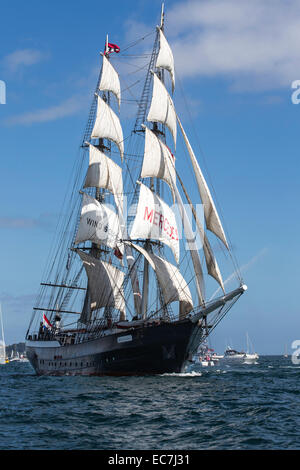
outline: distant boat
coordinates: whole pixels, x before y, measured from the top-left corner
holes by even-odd
[[[198,347],[197,353],[193,356],[193,360],[194,364],[200,365],[203,367],[214,366],[216,362],[218,362],[220,357],[223,357],[221,356],[217,356],[213,349],[209,348],[207,344],[205,343]]]
[[[247,349],[246,356],[244,360],[245,363],[252,363],[257,362],[255,361],[259,359],[259,355],[255,352],[254,353],[254,349],[249,337],[248,333],[246,334],[247,342]],[[250,351],[250,346],[249,348],[250,343],[253,352],[251,354]]]
[[[247,364],[254,363],[259,359],[259,355],[256,353],[251,354],[247,353],[246,354],[244,359],[244,363],[249,363]]]
[[[235,350],[230,347],[228,347],[225,351],[224,355],[222,359],[224,361],[235,362],[244,363],[248,363],[248,364],[256,362],[259,358],[259,355],[256,353],[251,354],[243,351],[239,351]]]
[[[211,356],[214,362],[217,362],[221,359],[223,359],[224,355],[218,355],[217,353],[213,353],[212,356]]]
[[[230,347],[227,347],[224,353],[224,355],[222,359],[228,361],[238,361],[243,362],[246,356],[246,352],[242,351],[240,352]]]
[[[13,350],[12,349],[10,360],[9,358],[9,362],[21,361],[20,360],[20,358],[19,353]]]
[[[0,349],[0,364],[5,364],[7,363],[6,356],[6,349],[4,335],[3,320],[2,316],[2,312],[1,303],[0,305],[0,318],[1,330]]]
[[[19,358],[19,362],[29,362],[29,361],[25,354],[21,354]]]
[[[285,350],[284,357],[287,358],[288,358],[287,345],[285,345]]]
[[[255,352],[251,353],[249,351],[249,346],[250,340],[247,332],[246,338],[247,336],[247,352],[243,351],[239,351],[235,350],[230,347],[227,347],[224,354],[223,359],[223,360],[231,362],[236,362],[250,364],[254,363],[259,359],[259,355]]]

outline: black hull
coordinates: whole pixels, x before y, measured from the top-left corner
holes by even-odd
[[[138,375],[148,375],[183,372],[191,355],[196,349],[201,340],[202,330],[197,324],[188,319],[174,323],[165,323],[158,325],[138,328],[110,334],[100,338],[76,344],[62,346],[56,341],[27,341],[26,346],[27,357],[38,375],[51,375],[55,376],[68,375],[78,375],[97,376],[110,375],[115,376]]]

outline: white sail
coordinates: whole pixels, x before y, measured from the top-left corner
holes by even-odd
[[[118,211],[118,215],[122,237],[124,239],[128,238],[126,225],[124,220],[123,207],[123,186],[122,169],[117,164],[98,149],[90,144],[89,162],[89,166],[86,177],[84,187],[95,187],[108,189],[109,191],[113,193]],[[134,299],[135,311],[139,316],[141,312],[141,297],[134,257],[133,257],[131,248],[127,245],[125,248],[125,252],[128,268],[130,275],[131,282]],[[119,244],[118,248],[123,256],[123,246]]]
[[[123,179],[121,167],[108,157],[102,151],[90,144],[89,147],[89,166],[83,188],[92,187],[108,189],[114,196],[118,209],[123,213]]]
[[[87,194],[83,193],[82,207],[79,225],[75,241],[76,244],[89,240],[98,244],[103,244],[111,248],[118,247],[122,253],[123,250],[122,246],[120,243],[122,236],[118,215],[107,205],[99,202]]]
[[[130,234],[130,239],[135,239],[139,238],[146,239],[156,239],[169,246],[173,251],[176,261],[179,262],[179,241],[177,225],[175,215],[170,207],[144,184],[140,183],[140,194],[136,214]]]
[[[3,322],[2,313],[2,308],[0,303],[0,316],[1,330],[0,349],[0,364],[5,364],[6,362],[6,350],[4,334]]]
[[[113,307],[120,311],[121,315],[120,319],[125,319],[126,313],[123,287],[124,277],[125,276],[123,272],[115,267],[111,264],[95,258],[90,255],[79,250],[76,250],[80,257],[86,270],[89,282],[89,288],[91,307],[91,311],[103,307]]]
[[[204,304],[204,289],[203,274],[200,257],[199,256],[198,250],[190,221],[185,210],[182,199],[175,184],[174,189],[178,206],[183,224],[184,231],[186,240],[188,244],[189,249],[193,264],[195,275],[196,286],[199,302],[200,304]]]
[[[141,178],[150,177],[156,177],[161,179],[167,183],[172,191],[173,199],[175,198],[173,189],[173,185],[172,181],[176,181],[176,175],[175,166],[168,168],[168,159],[170,154],[175,163],[175,157],[171,153],[167,146],[148,128],[144,125],[145,131],[145,142],[144,157],[143,164],[141,172]]]
[[[177,119],[183,135],[190,157],[194,171],[200,195],[204,208],[204,212],[207,229],[214,233],[224,244],[228,249],[228,244],[226,238],[225,233],[223,228],[218,214],[213,200],[206,182],[196,158],[192,148],[178,116],[177,115]]]
[[[176,114],[174,105],[172,100],[168,92],[163,84],[156,74],[153,74],[154,81],[153,84],[153,92],[151,104],[147,118],[148,121],[155,122],[159,122],[165,124],[169,129],[173,137],[175,149],[176,147],[176,137],[177,133]]]
[[[193,309],[193,303],[190,290],[185,280],[176,266],[162,258],[152,253],[137,245],[130,242],[130,244],[134,249],[138,251],[146,258],[150,265],[155,271],[162,291],[165,304],[168,304],[175,301],[179,301],[181,304],[181,312],[186,314]]]
[[[160,68],[160,67],[165,69],[169,71],[171,77],[172,85],[172,90],[174,93],[175,83],[175,79],[174,60],[172,51],[161,29],[159,29],[160,39],[160,47],[158,56],[156,62],[156,67]]]
[[[225,294],[224,284],[220,270],[218,264],[214,255],[208,239],[200,222],[196,215],[196,224],[202,240],[205,258],[208,274],[214,278],[219,284]]]
[[[193,206],[192,202],[182,181],[179,175],[178,177],[181,185],[185,195],[192,210],[202,242],[208,274],[214,278],[219,284],[225,294],[224,284],[221,273],[219,267],[212,250],[211,246],[204,230],[204,228]]]
[[[176,181],[172,180],[172,184],[179,210],[181,218],[186,239],[190,253],[194,269],[195,275],[195,280],[197,293],[200,304],[204,304],[204,287],[203,274],[200,257],[198,252],[198,248],[196,242],[196,238],[193,233],[191,224],[187,214],[180,194],[176,185]],[[173,158],[169,153],[167,162],[168,162],[167,166],[169,169],[169,173],[171,179],[173,177],[172,169],[175,170],[175,164]]]
[[[96,119],[92,133],[90,138],[106,138],[114,142],[118,147],[120,152],[121,158],[123,161],[124,147],[123,138],[123,134],[119,118],[105,101],[98,95],[98,103]]]
[[[110,62],[104,54],[102,54],[103,58],[102,72],[99,87],[99,91],[109,91],[113,93],[116,97],[118,102],[119,108],[120,110],[121,95],[121,91],[120,82],[118,74]]]

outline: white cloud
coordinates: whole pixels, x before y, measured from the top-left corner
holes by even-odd
[[[45,213],[41,213],[37,218],[23,217],[0,217],[0,229],[22,229],[41,228],[47,230],[52,230],[58,217],[57,214]]]
[[[30,124],[52,121],[76,114],[87,106],[87,97],[82,95],[78,96],[76,95],[64,101],[57,105],[51,106],[47,108],[37,110],[12,116],[4,120],[2,124],[11,125],[32,125]]]
[[[294,0],[224,0],[191,0],[177,3],[171,9],[166,11],[166,33],[174,52],[176,69],[181,77],[195,77],[199,76],[216,77],[222,76],[231,80],[231,88],[236,91],[247,90],[269,90],[284,87],[290,87],[290,83],[300,75],[299,65],[300,61],[300,0]]]
[[[2,61],[3,66],[10,72],[14,72],[18,70],[23,67],[34,65],[44,59],[47,56],[38,50],[32,49],[23,49],[21,50],[17,50],[12,53],[5,56]]]

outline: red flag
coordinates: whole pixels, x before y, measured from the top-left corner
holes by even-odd
[[[43,317],[43,327],[49,329],[53,328],[53,326],[49,321],[44,312]]]
[[[114,52],[118,53],[120,52],[120,48],[116,44],[108,43],[107,46],[107,53],[109,54]],[[106,47],[105,45],[105,49],[106,51]]]

